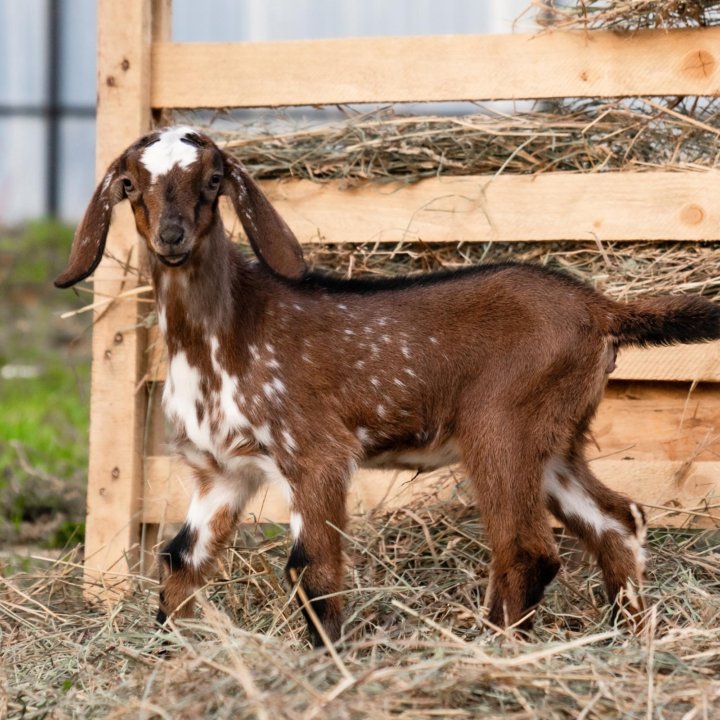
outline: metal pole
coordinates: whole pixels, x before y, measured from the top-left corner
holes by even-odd
[[[61,114],[60,101],[61,59],[61,5],[60,0],[47,0],[48,35],[47,40],[47,94],[46,161],[46,195],[45,200],[46,214],[51,217],[57,217],[59,213],[59,183],[60,123]]]

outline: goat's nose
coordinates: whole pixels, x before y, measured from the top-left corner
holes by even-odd
[[[161,229],[159,233],[159,238],[161,243],[167,245],[177,245],[183,240],[184,234],[184,229],[180,226],[175,225],[171,226],[167,226]]]

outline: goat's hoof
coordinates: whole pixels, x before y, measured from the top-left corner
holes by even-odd
[[[628,580],[626,587],[621,589],[616,596],[613,603],[612,614],[612,618],[615,625],[622,628],[631,634],[640,635],[647,629],[647,611],[643,599],[634,589]]]

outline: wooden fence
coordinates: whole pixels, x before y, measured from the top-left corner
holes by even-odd
[[[171,0],[99,0],[97,174],[100,179],[110,161],[170,109],[570,97],[574,96],[720,95],[720,29],[650,30],[630,35],[597,31],[530,35],[385,38],[238,44],[180,44],[170,42]],[[303,243],[421,238],[425,241],[606,240],[720,240],[720,172],[709,170],[681,172],[548,173],[537,176],[477,176],[428,179],[406,188],[368,185],[352,190],[305,181],[265,182],[264,189]],[[126,268],[142,263],[142,251],[127,207],[116,208],[106,256],[94,276],[95,299],[125,296],[98,309],[94,328],[86,560],[87,593],[112,598],[142,557],[137,549],[153,547],[161,523],[181,521],[191,493],[186,476],[163,449],[165,431],[156,391],[165,376],[158,343],[142,321],[148,306],[141,294],[132,294],[139,280]],[[720,342],[707,345],[623,351],[593,430],[598,449],[594,469],[607,484],[628,492],[650,507],[655,525],[713,526],[720,521],[720,464],[718,434],[720,427]],[[404,484],[412,474],[359,472],[352,497],[355,509],[402,502],[428,488],[431,477]],[[288,508],[270,490],[247,511],[255,517],[285,522]]]

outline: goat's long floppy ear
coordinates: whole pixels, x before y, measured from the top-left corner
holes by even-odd
[[[222,193],[229,196],[255,253],[262,262],[278,275],[296,279],[302,277],[307,270],[300,244],[295,235],[273,207],[267,198],[239,161],[223,152],[225,176]]]
[[[68,266],[53,282],[57,288],[67,288],[88,277],[96,268],[102,258],[111,218],[112,209],[124,196],[122,185],[118,176],[119,159],[111,164],[104,178],[96,189],[83,218],[74,235]]]

